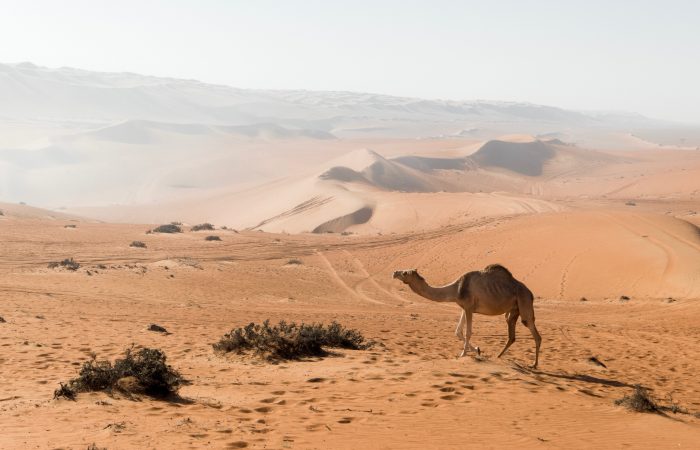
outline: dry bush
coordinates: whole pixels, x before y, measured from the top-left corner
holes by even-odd
[[[60,387],[54,392],[54,398],[66,397],[72,400],[78,392],[100,391],[125,390],[129,393],[142,393],[155,397],[165,397],[172,394],[176,394],[183,380],[179,373],[166,363],[166,355],[158,349],[143,348],[134,353],[131,348],[126,350],[123,358],[116,359],[114,363],[104,360],[100,361],[93,359],[84,363],[77,377],[71,380],[66,384],[60,383]],[[129,379],[128,384],[119,381]]]
[[[67,270],[74,271],[78,270],[81,265],[72,258],[68,258],[58,262],[50,262],[47,267],[53,269],[60,267],[66,268]]]
[[[131,242],[130,247],[139,248],[147,248],[147,246],[144,242],[140,241],[132,241],[132,244]]]
[[[211,236],[206,236],[205,239],[207,241],[221,241],[221,239],[219,236],[213,235],[209,235]]]
[[[373,342],[367,342],[359,331],[352,329],[348,329],[337,323],[333,322],[326,327],[322,324],[297,324],[280,321],[278,325],[271,326],[268,319],[262,325],[251,323],[244,327],[233,329],[212,346],[215,351],[225,353],[232,352],[239,353],[252,352],[269,360],[285,360],[298,359],[311,356],[323,356],[327,354],[323,347],[351,349],[366,349],[372,346]]]
[[[288,265],[301,265],[303,264],[302,260],[295,258],[291,259],[290,258],[287,262]]]
[[[656,412],[660,411],[660,407],[656,403],[649,393],[647,389],[640,385],[636,385],[632,394],[626,395],[621,399],[616,400],[615,404],[620,405],[637,412]]]
[[[176,223],[170,223],[172,224],[167,224],[161,225],[157,227],[152,230],[153,233],[181,233],[182,231],[181,226]]]
[[[105,447],[99,447],[95,444],[97,443],[93,443],[87,447],[87,450],[107,450],[107,448]]]
[[[156,324],[150,324],[147,328],[148,331],[152,331],[156,332],[167,333],[167,332],[166,328]]]
[[[191,231],[195,232],[198,231],[211,231],[215,229],[213,225],[209,223],[202,223],[191,227]]]

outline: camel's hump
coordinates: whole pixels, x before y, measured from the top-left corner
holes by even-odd
[[[503,266],[499,264],[491,264],[486,267],[482,272],[488,273],[491,272],[503,272],[508,275],[512,277],[512,273],[506,268]]]

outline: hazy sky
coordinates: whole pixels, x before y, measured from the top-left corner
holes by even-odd
[[[700,1],[660,0],[575,1],[571,0],[390,1],[288,0],[283,1],[147,0],[132,1],[0,0],[0,62],[31,62],[52,67],[69,66],[102,71],[122,71],[187,78],[248,88],[298,88],[318,90],[350,90],[432,98],[512,100],[532,102],[577,109],[631,110],[653,117],[700,122]]]

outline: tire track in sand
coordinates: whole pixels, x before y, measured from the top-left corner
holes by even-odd
[[[380,305],[387,305],[387,304],[378,300],[369,297],[357,291],[352,288],[343,280],[327,258],[321,251],[316,253],[327,268],[328,272],[336,283],[354,297],[372,303]]]
[[[344,250],[342,251],[352,260],[353,264],[356,268],[365,278],[357,283],[354,288],[358,294],[362,295],[358,290],[362,285],[368,282],[372,285],[377,289],[383,292],[393,298],[401,302],[410,304],[414,303],[390,291],[381,286],[367,271],[363,264],[348,251]]]

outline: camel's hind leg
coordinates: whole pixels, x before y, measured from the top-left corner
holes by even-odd
[[[509,312],[506,317],[508,328],[508,340],[503,349],[498,356],[499,359],[516,340],[516,328],[517,322],[519,315],[519,311],[516,309]]]
[[[532,367],[537,369],[540,350],[540,347],[542,339],[535,325],[534,314],[530,314],[530,318],[523,317],[522,322],[530,331],[534,339],[536,347],[535,352],[535,359],[534,363]]]
[[[540,350],[540,347],[542,339],[536,327],[533,319],[532,321],[528,321],[526,325],[529,329],[535,341],[536,347],[535,362],[534,360],[533,368],[537,368]]]
[[[522,317],[522,322],[530,331],[534,339],[536,347],[535,352],[535,360],[532,367],[537,369],[541,343],[542,339],[535,325],[535,318],[533,300],[532,294],[528,290],[528,295],[518,299],[518,305],[520,313]]]

